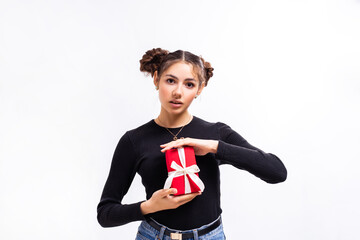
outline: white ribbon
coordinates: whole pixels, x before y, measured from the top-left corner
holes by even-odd
[[[188,177],[190,177],[195,184],[200,188],[200,189],[202,193],[205,187],[202,181],[201,180],[195,173],[199,172],[200,170],[196,164],[188,167],[186,167],[186,163],[185,154],[184,148],[178,148],[178,153],[180,161],[180,162],[182,166],[180,166],[174,161],[173,160],[170,167],[175,170],[168,173],[168,177],[166,180],[164,187],[166,189],[170,188],[173,180],[175,177],[182,176],[184,175],[185,185],[185,194],[190,193],[191,193],[191,189],[190,184]]]

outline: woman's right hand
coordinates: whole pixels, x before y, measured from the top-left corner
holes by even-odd
[[[175,196],[171,195],[176,193],[178,189],[172,188],[168,189],[161,189],[153,193],[152,197],[148,200],[144,202],[142,202],[140,206],[142,214],[144,215],[155,212],[168,209],[174,209],[190,201],[196,197],[197,196],[201,194],[201,192],[185,194],[186,195]]]

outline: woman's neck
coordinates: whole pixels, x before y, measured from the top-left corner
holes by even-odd
[[[158,118],[155,119],[155,121],[158,125],[169,128],[176,128],[181,127],[187,124],[192,120],[193,116],[187,111],[179,115],[170,114],[166,112],[162,109],[158,117]]]

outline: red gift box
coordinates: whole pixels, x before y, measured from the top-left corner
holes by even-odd
[[[168,173],[168,177],[165,183],[164,188],[177,188],[177,193],[173,195],[181,195],[189,193],[203,191],[204,189],[204,184],[200,179],[198,173],[200,170],[196,164],[196,161],[193,147],[187,146],[182,147],[184,148],[178,148],[167,150],[165,154]]]

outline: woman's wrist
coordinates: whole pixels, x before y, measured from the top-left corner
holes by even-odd
[[[151,213],[150,210],[148,201],[149,200],[145,201],[140,204],[140,208],[143,215],[145,215]]]
[[[211,148],[210,152],[213,153],[217,153],[218,146],[219,142],[218,140],[210,140],[212,141]]]
[[[140,208],[143,215],[149,214],[155,212],[152,208],[149,200],[147,200],[145,201],[140,204]]]

